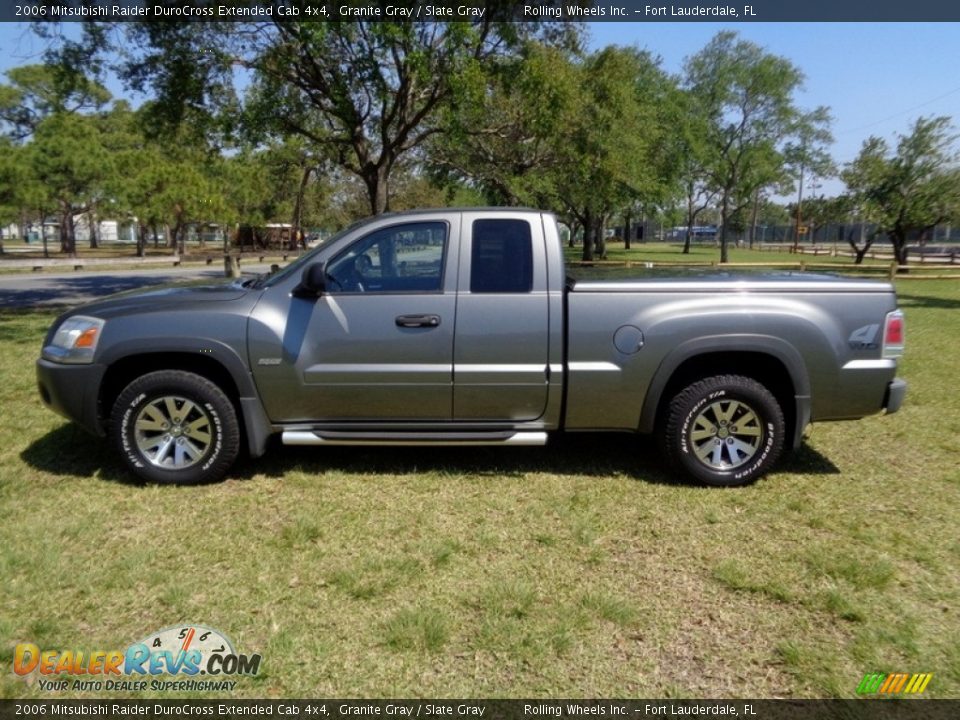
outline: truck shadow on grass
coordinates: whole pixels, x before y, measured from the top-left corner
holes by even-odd
[[[277,438],[271,442],[267,455],[254,461],[242,455],[228,475],[228,480],[247,481],[256,477],[281,478],[292,470],[319,475],[330,470],[360,475],[381,476],[438,473],[514,477],[528,473],[605,478],[626,476],[650,484],[682,486],[688,482],[666,469],[653,438],[620,433],[592,433],[555,436],[545,448],[478,447],[340,447],[318,448],[283,447]],[[145,484],[125,469],[109,440],[92,437],[72,424],[64,424],[35,441],[21,453],[21,459],[32,468],[55,475],[94,478],[136,486]],[[780,463],[776,472],[817,475],[839,474],[839,469],[829,460],[805,443]]]

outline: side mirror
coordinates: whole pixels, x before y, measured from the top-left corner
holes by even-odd
[[[300,282],[293,291],[294,296],[307,297],[316,297],[322,294],[326,288],[326,264],[322,262],[318,262],[309,265],[303,271]]]

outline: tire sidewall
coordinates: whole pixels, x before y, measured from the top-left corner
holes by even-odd
[[[112,427],[116,443],[127,466],[142,479],[163,484],[194,484],[216,480],[230,467],[237,453],[237,426],[235,414],[229,401],[216,386],[193,374],[157,372],[146,375],[132,382],[119,396],[114,406]],[[182,470],[165,469],[152,464],[137,448],[135,430],[136,419],[146,405],[163,396],[184,397],[199,406],[210,417],[212,438],[210,445],[200,461]]]
[[[768,470],[776,460],[783,445],[784,424],[781,412],[774,399],[759,385],[761,392],[732,383],[716,383],[715,387],[697,394],[678,409],[681,419],[675,438],[678,461],[684,470],[705,484],[723,486],[736,486],[750,483]],[[761,442],[756,454],[745,464],[723,471],[711,469],[696,457],[690,436],[693,423],[704,407],[713,402],[735,400],[745,404],[757,415],[763,430]]]

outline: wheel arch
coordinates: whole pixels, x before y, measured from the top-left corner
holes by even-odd
[[[178,370],[193,373],[209,380],[221,388],[239,412],[239,403],[240,393],[236,382],[230,372],[215,359],[194,353],[168,351],[166,352],[151,352],[127,355],[114,360],[108,367],[101,382],[99,397],[100,417],[106,425],[109,421],[109,415],[114,402],[126,386],[135,379],[152,372],[164,370]]]
[[[693,340],[679,345],[664,358],[652,380],[641,412],[639,432],[649,433],[654,431],[672,397],[690,384],[710,376],[729,374],[750,377],[768,388],[781,406],[787,426],[787,437],[798,439],[809,418],[810,381],[802,358],[796,349],[784,340],[767,336],[723,336]]]
[[[209,343],[201,343],[202,347],[192,350],[155,348],[135,350],[131,348],[128,353],[116,352],[106,359],[107,368],[101,381],[98,397],[97,415],[103,429],[108,429],[113,404],[126,386],[136,378],[151,372],[165,370],[178,370],[193,373],[210,381],[219,386],[235,408],[242,433],[242,443],[246,445],[252,457],[258,457],[265,452],[267,439],[272,431],[254,387],[240,359],[227,346],[211,347]]]

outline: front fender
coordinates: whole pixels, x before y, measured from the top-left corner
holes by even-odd
[[[97,362],[106,366],[111,366],[122,360],[141,355],[154,355],[166,353],[187,354],[195,354],[199,357],[216,362],[226,370],[233,380],[241,397],[257,396],[250,373],[244,360],[232,346],[224,342],[210,338],[178,336],[169,336],[133,339],[112,343],[98,354]]]

